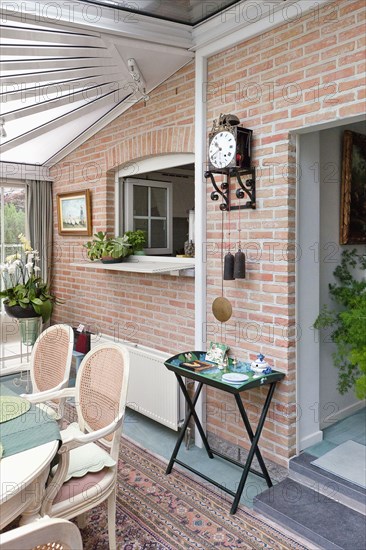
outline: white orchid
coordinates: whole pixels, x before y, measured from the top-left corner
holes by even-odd
[[[63,303],[50,293],[49,285],[43,281],[40,275],[41,270],[38,265],[39,259],[38,251],[33,250],[29,242],[23,234],[19,234],[19,239],[22,245],[22,251],[11,255],[6,258],[6,264],[1,266],[0,272],[4,283],[0,292],[0,298],[3,298],[6,309],[9,315],[11,315],[14,307],[19,306],[25,309],[31,307],[36,314],[41,315],[44,322],[48,320],[52,312],[54,303]]]

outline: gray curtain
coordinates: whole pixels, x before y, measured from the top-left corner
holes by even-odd
[[[32,248],[39,251],[40,259],[39,267],[41,268],[40,274],[44,281],[51,282],[52,237],[53,239],[53,219],[52,196],[52,187],[51,182],[34,180],[27,180],[27,237],[29,238]]]

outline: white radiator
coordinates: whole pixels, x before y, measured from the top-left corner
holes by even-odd
[[[180,400],[180,389],[174,373],[166,369],[164,362],[171,354],[129,342],[116,340],[112,337],[100,335],[92,339],[92,346],[104,342],[118,342],[127,347],[130,353],[130,374],[127,398],[127,406],[132,409],[176,431],[184,415],[184,399]]]

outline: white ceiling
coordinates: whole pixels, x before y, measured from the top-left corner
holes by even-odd
[[[166,4],[164,14],[173,14],[172,5],[180,16],[187,9],[187,19],[198,18],[198,9],[207,15],[214,3],[195,0],[179,0],[177,6],[173,0],[137,0],[145,11],[156,11],[154,17],[122,10],[121,6],[136,6],[136,3],[113,0],[69,0],[14,0],[1,3],[0,40],[1,55],[0,66],[0,170],[8,174],[12,163],[39,166],[51,166],[150,92],[192,59],[198,50],[201,59],[283,23],[285,8],[288,22],[311,10],[314,2],[318,6],[332,0],[255,0],[241,0],[226,8],[228,0],[220,4],[222,11],[200,23],[193,25],[159,19],[159,10]],[[143,78],[138,84],[129,70],[128,61],[133,58]],[[100,5],[103,1],[119,7]]]
[[[82,2],[74,2],[73,14],[64,7],[73,3],[59,3],[60,11],[56,11],[57,2],[30,2],[22,0],[19,4],[19,12],[14,12],[14,2],[9,3],[9,11],[3,9],[0,40],[1,52],[1,112],[6,136],[1,136],[0,154],[2,162],[18,162],[34,164],[52,163],[55,155],[60,156],[65,147],[98,124],[98,129],[123,112],[165,80],[192,59],[191,29],[187,25],[154,19],[136,14],[123,14],[106,7],[92,6]],[[129,71],[128,62],[132,57],[135,61],[143,80],[138,84]]]

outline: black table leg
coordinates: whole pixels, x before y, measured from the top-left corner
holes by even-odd
[[[170,474],[175,460],[179,451],[180,446],[184,438],[185,433],[192,415],[196,425],[198,429],[203,442],[209,457],[212,458],[214,457],[211,450],[209,445],[205,434],[199,419],[195,410],[195,407],[203,386],[202,382],[199,383],[192,400],[189,395],[186,387],[182,379],[183,378],[176,373],[175,374],[190,411],[186,418],[181,430],[181,432],[177,441],[168,465],[166,470],[166,474]]]
[[[235,395],[236,400],[249,436],[251,440],[251,445],[235,497],[229,514],[235,514],[248,476],[251,464],[255,454],[256,454],[263,473],[267,482],[268,486],[272,486],[272,483],[262,457],[258,448],[258,443],[264,424],[277,382],[273,382],[270,386],[260,418],[254,435],[249,422],[245,410],[238,394]],[[241,406],[238,404],[240,400]]]

